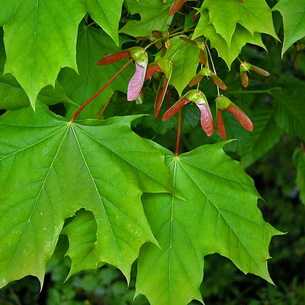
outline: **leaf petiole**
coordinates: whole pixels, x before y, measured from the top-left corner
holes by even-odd
[[[90,104],[106,90],[113,82],[114,81],[124,72],[131,63],[132,61],[132,59],[131,59],[123,65],[104,85],[92,96],[79,106],[79,107],[73,114],[70,120],[71,123],[75,122],[75,121],[79,116],[80,114],[84,109],[86,107]]]

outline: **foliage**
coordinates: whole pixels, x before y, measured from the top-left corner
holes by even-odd
[[[96,269],[107,264],[117,267],[129,282],[133,263],[137,260],[135,293],[144,295],[152,305],[184,305],[193,300],[202,301],[201,285],[206,257],[216,253],[231,260],[242,272],[255,274],[272,283],[268,270],[269,245],[273,236],[282,234],[265,221],[257,205],[261,198],[245,168],[263,157],[285,137],[293,139],[294,161],[297,171],[295,179],[300,199],[305,202],[304,119],[305,37],[304,0],[280,1],[250,0],[158,1],[133,0],[39,1],[1,0],[0,23],[3,27],[0,34],[0,107],[3,111],[0,120],[0,186],[3,191],[0,196],[0,287],[31,274],[43,283],[48,264],[70,261],[60,274],[62,281],[83,270]],[[133,294],[120,282],[117,294],[125,295],[117,302],[130,302]],[[57,304],[66,302],[52,289],[48,301]],[[107,280],[97,271],[100,280],[92,285],[107,285]],[[119,275],[118,271],[110,271],[108,281]],[[203,287],[209,283],[209,265]],[[98,286],[84,290],[99,290]],[[68,289],[64,294],[75,293]]]

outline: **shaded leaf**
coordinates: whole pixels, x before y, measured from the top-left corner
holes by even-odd
[[[302,148],[297,150],[296,151],[294,157],[295,163],[297,170],[297,177],[296,179],[297,185],[299,189],[300,194],[300,198],[303,204],[305,204],[305,153],[304,148]]]
[[[92,269],[96,269],[98,266],[99,258],[98,254],[96,250],[96,239],[97,224],[94,217],[91,212],[80,210],[76,215],[68,224],[63,230],[63,234],[67,235],[69,242],[69,247],[66,255],[70,257],[71,263],[70,276],[80,271]]]
[[[275,115],[277,124],[286,132],[292,135],[305,139],[305,110],[304,105],[305,101],[304,88],[304,82],[294,77],[290,76],[284,76],[279,79],[279,85],[281,86],[281,90],[276,90],[273,94],[274,100],[276,107],[276,111]]]

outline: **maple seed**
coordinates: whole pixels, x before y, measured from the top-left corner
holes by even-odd
[[[221,137],[225,138],[223,137],[226,135],[225,132],[223,121],[221,114],[222,111],[226,111],[231,113],[233,116],[240,124],[244,129],[250,132],[252,132],[254,127],[252,122],[250,118],[236,105],[228,98],[224,96],[221,95],[216,98],[216,105],[218,113],[217,112],[218,131]]]
[[[208,137],[212,136],[214,132],[214,128],[213,119],[208,103],[204,101],[205,102],[196,103],[196,105],[199,109],[201,114],[200,119],[201,123],[201,127]]]
[[[214,84],[218,87],[223,91],[225,91],[229,88],[227,86],[222,79],[220,79],[217,75],[213,73],[211,76],[211,78]]]
[[[148,56],[144,48],[138,47],[134,47],[127,50],[121,51],[114,54],[109,55],[105,56],[96,63],[99,65],[105,65],[112,64],[122,59],[127,58],[134,61],[135,65],[135,72],[130,80],[128,85],[127,100],[130,101],[134,101],[138,99],[141,93],[144,84],[146,73],[148,62]]]
[[[247,72],[241,72],[240,75],[241,79],[241,83],[244,88],[248,88],[249,84],[249,77]]]
[[[223,114],[221,110],[218,110],[217,113],[217,131],[220,137],[224,140],[228,139],[227,138],[227,135],[224,122],[223,118]]]
[[[175,0],[171,7],[169,11],[169,16],[174,16],[177,12],[181,10],[184,5],[188,0]]]
[[[146,52],[143,48],[138,47],[134,47],[134,48],[129,49],[130,57],[134,60],[136,68],[134,74],[130,80],[128,85],[127,98],[128,101],[132,101],[137,100],[141,93],[144,84],[146,73],[148,62],[148,56]]]
[[[163,121],[166,121],[173,117],[176,114],[186,105],[190,103],[190,100],[184,97],[183,97],[180,99],[172,106],[165,112],[162,118]]]
[[[202,81],[203,77],[201,74],[197,74],[189,83],[189,87],[193,87],[197,85]]]
[[[129,51],[121,51],[116,53],[104,56],[102,59],[97,62],[97,65],[106,65],[115,63],[123,59],[131,57],[130,56]]]
[[[146,71],[146,67],[144,65],[138,64],[136,62],[136,69],[134,74],[130,80],[128,86],[127,99],[128,101],[132,101],[137,100],[141,93],[145,78]]]
[[[261,76],[268,77],[270,76],[270,73],[267,71],[259,67],[252,65],[251,68],[252,71]]]
[[[251,120],[239,107],[232,103],[226,110],[226,111],[230,112],[233,116],[240,124],[246,131],[252,132],[254,128]]]
[[[199,63],[205,66],[206,65],[208,61],[205,50],[202,50],[201,48],[199,55]]]

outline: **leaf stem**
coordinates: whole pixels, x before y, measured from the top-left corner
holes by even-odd
[[[217,72],[213,59],[211,52],[207,44],[205,42],[205,47],[206,49],[211,62],[212,68],[215,75],[217,76]],[[216,83],[217,91],[218,96],[220,96],[220,89],[218,85]]]
[[[241,90],[231,91],[227,93],[232,95],[237,94],[268,94],[272,94],[272,92],[278,90],[282,90],[282,88],[280,87],[272,87],[274,88],[259,90]]]
[[[181,140],[183,124],[183,112],[181,109],[178,114],[177,128],[176,137],[176,148],[175,153],[177,157],[180,153],[181,149]]]
[[[75,122],[75,121],[79,116],[80,114],[84,109],[86,107],[90,104],[107,89],[112,83],[114,81],[125,71],[132,61],[133,60],[130,60],[122,66],[103,86],[92,96],[79,106],[79,107],[73,114],[70,120],[70,122]]]

